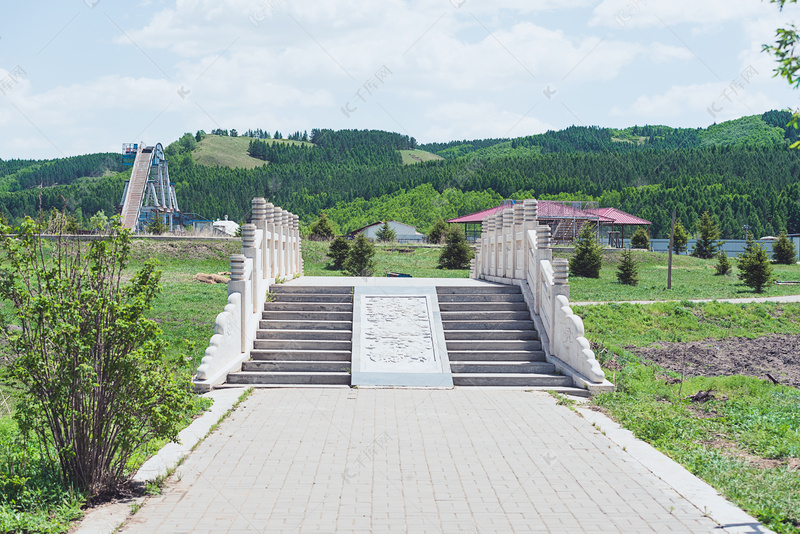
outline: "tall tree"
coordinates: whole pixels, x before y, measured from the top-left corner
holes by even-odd
[[[692,256],[706,259],[713,258],[722,245],[719,241],[721,233],[720,229],[716,221],[711,216],[708,211],[704,211],[697,223],[698,236]]]

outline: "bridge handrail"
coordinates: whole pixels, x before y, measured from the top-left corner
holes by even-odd
[[[303,271],[298,216],[274,206],[263,198],[257,198],[252,201],[252,221],[242,227],[242,253],[230,256],[231,278],[228,284],[228,300],[223,312],[218,315],[215,322],[215,332],[193,380],[195,389],[199,391],[208,391],[226,380],[228,373],[239,371],[242,365],[250,356],[269,287],[277,279],[301,276]]]
[[[543,348],[550,362],[565,366],[566,371],[576,373],[578,382],[590,384],[605,384],[605,376],[585,335],[582,319],[573,313],[569,303],[568,262],[562,258],[553,260],[550,245],[550,227],[538,223],[538,202],[534,199],[528,199],[483,218],[481,236],[478,242],[478,253],[471,265],[470,277],[501,283],[520,285],[525,289],[523,293],[533,316],[541,321]]]

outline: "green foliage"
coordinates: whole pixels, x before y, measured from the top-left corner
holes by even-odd
[[[97,213],[90,218],[90,226],[92,230],[97,230],[102,232],[106,230],[109,226],[109,219],[101,209]]]
[[[160,274],[150,261],[126,283],[122,282],[131,247],[130,232],[122,231],[116,218],[108,236],[84,245],[82,241],[60,238],[46,246],[39,234],[40,228],[29,218],[10,235],[11,228],[2,228],[5,271],[0,272],[0,296],[14,304],[14,318],[22,330],[5,332],[13,357],[8,370],[11,378],[23,389],[14,413],[22,432],[35,438],[40,448],[57,461],[64,483],[92,496],[113,489],[124,480],[127,463],[137,449],[152,439],[175,439],[185,410],[194,404],[187,383],[163,368],[162,361],[166,348],[157,324],[145,317],[159,291]]]
[[[376,233],[376,238],[381,242],[392,242],[396,240],[396,232],[389,226],[388,221],[384,221],[383,224]]]
[[[649,238],[646,229],[640,226],[634,233],[631,239],[631,248],[648,250],[650,246]]]
[[[732,265],[728,257],[726,252],[724,250],[720,250],[717,254],[717,262],[715,266],[715,274],[717,276],[730,274],[732,270]]]
[[[688,241],[688,236],[683,226],[680,221],[676,221],[673,238],[673,253],[680,254],[686,250]]]
[[[427,239],[428,243],[435,244],[441,244],[443,241],[446,233],[448,229],[447,223],[440,217],[436,219],[436,220],[433,226],[427,235]]]
[[[443,269],[464,269],[469,268],[470,260],[474,257],[474,253],[471,249],[459,225],[453,225],[447,231],[445,235],[445,245],[442,249],[439,259],[439,267]]]
[[[333,268],[340,271],[344,266],[350,251],[350,244],[346,238],[339,236],[334,239],[331,243],[327,255],[333,262]]]
[[[790,240],[785,232],[781,232],[777,241],[773,243],[772,252],[772,257],[775,263],[789,265],[796,263],[797,259],[797,253],[794,245],[791,239]]]
[[[691,255],[698,258],[709,259],[714,257],[722,244],[719,240],[721,232],[717,223],[706,210],[697,221],[698,237],[693,251]]]
[[[323,212],[314,223],[312,223],[309,229],[310,233],[309,238],[313,240],[331,240],[337,233],[333,225],[324,212]]]
[[[356,276],[369,277],[374,275],[376,266],[374,245],[362,234],[358,234],[350,248],[347,258],[344,264],[344,268],[347,274],[351,276]]]
[[[762,292],[765,286],[771,282],[773,269],[768,255],[765,248],[759,243],[757,243],[749,236],[743,253],[738,256],[737,263],[737,267],[739,271],[738,278],[758,293]]]
[[[154,235],[161,235],[165,233],[169,230],[168,226],[165,224],[160,215],[154,215],[149,222],[146,227],[147,232]]]
[[[599,278],[602,265],[603,254],[601,245],[597,240],[594,231],[594,225],[590,224],[586,224],[582,229],[577,239],[574,243],[574,252],[569,261],[569,271],[571,275],[576,277]]]
[[[633,286],[637,285],[639,281],[638,265],[632,254],[630,249],[624,249],[621,254],[621,261],[617,268],[617,280],[622,284]]]

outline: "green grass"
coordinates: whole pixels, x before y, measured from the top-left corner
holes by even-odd
[[[267,164],[264,160],[250,157],[247,153],[251,137],[235,137],[212,135],[207,135],[198,143],[193,153],[194,162],[201,165],[252,169]],[[314,147],[313,143],[289,140],[264,140],[268,143],[303,144]]]
[[[575,307],[575,312],[583,318],[588,339],[608,350],[598,350],[598,356],[609,378],[618,386],[616,391],[595,397],[594,401],[625,427],[683,465],[694,474],[704,479],[729,499],[777,532],[800,533],[800,471],[791,469],[789,463],[800,456],[800,391],[787,386],[777,386],[757,378],[741,376],[695,377],[681,382],[666,379],[677,375],[656,366],[643,364],[629,349],[661,341],[682,342],[743,336],[754,338],[769,334],[800,334],[800,304],[745,304],[677,302],[646,305],[612,304],[597,306]],[[686,396],[713,388],[716,399],[701,405],[689,403]]]
[[[570,300],[574,302],[591,301],[673,300],[694,299],[714,299],[796,295],[800,294],[800,285],[770,285],[760,295],[744,284],[735,276],[738,271],[734,266],[733,274],[725,276],[714,276],[715,259],[705,260],[683,255],[673,255],[672,290],[667,290],[667,274],[668,254],[633,250],[634,257],[639,264],[639,285],[630,286],[619,283],[616,278],[617,266],[620,261],[620,251],[605,250],[600,279],[569,277]],[[800,281],[800,265],[773,265],[773,274],[779,281]],[[570,254],[556,250],[553,257],[569,258]]]
[[[440,160],[445,159],[440,156],[423,150],[416,149],[414,150],[398,150],[402,158],[402,163],[406,165],[411,164],[434,160]]]
[[[418,246],[391,244],[392,245],[376,245],[376,254],[377,266],[375,276],[385,276],[386,272],[409,274],[416,278],[467,278],[470,270],[449,270],[436,268],[441,248],[427,246],[423,247]],[[305,276],[345,276],[344,272],[329,268],[330,261],[326,254],[330,244],[326,242],[303,241],[302,248]],[[399,252],[399,250],[410,250],[413,252]]]

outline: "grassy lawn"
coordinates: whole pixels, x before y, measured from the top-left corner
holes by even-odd
[[[214,319],[226,304],[227,288],[225,284],[210,285],[192,281],[196,273],[214,273],[229,270],[228,256],[240,250],[239,240],[201,242],[140,240],[134,239],[129,272],[133,273],[150,257],[158,258],[162,272],[162,291],[155,301],[150,315],[160,326],[169,345],[165,358],[165,366],[180,373],[189,379],[198,365],[213,333]],[[0,384],[0,497],[0,532],[67,532],[71,521],[80,517],[85,498],[71,492],[61,484],[57,471],[42,455],[34,441],[23,439],[12,416],[16,399],[16,391],[6,384]],[[153,441],[136,453],[128,465],[132,473],[164,445],[165,441]],[[10,314],[10,304],[1,303],[0,313]],[[185,424],[190,424],[193,414],[186,414]]]
[[[620,252],[606,249],[599,279],[570,277],[570,300],[575,302],[588,301],[666,300],[734,298],[791,295],[800,294],[800,285],[769,285],[762,294],[758,294],[738,280],[735,266],[731,275],[714,276],[715,260],[706,260],[685,256],[673,255],[672,290],[666,290],[668,254],[633,251],[634,257],[639,263],[639,283],[636,287],[617,283],[616,275]],[[800,265],[773,265],[773,275],[780,281],[800,281]],[[556,251],[554,257],[569,258],[570,254]]]
[[[402,163],[407,165],[428,161],[445,159],[440,156],[423,150],[415,149],[417,150],[397,150],[400,152],[402,159]]]
[[[267,164],[264,160],[250,157],[247,152],[252,137],[235,137],[212,135],[206,135],[198,144],[193,153],[194,162],[201,165],[252,169]],[[263,140],[268,143],[303,144],[313,147],[312,143],[290,140]]]
[[[741,376],[693,377],[681,381],[677,374],[639,360],[631,350],[661,341],[691,341],[740,337],[757,337],[769,334],[800,334],[800,304],[738,304],[716,303],[691,304],[678,302],[647,305],[612,304],[574,308],[584,320],[587,338],[596,344],[598,355],[609,379],[617,384],[617,391],[595,397],[594,403],[641,439],[645,440],[712,485],[725,496],[777,532],[800,533],[800,390],[756,378]],[[686,397],[699,391],[713,389],[715,399],[703,404],[691,403]]]
[[[375,245],[377,263],[376,276],[384,276],[386,272],[392,272],[410,274],[416,278],[467,278],[470,270],[449,270],[436,268],[441,248],[391,244],[387,245]],[[328,268],[330,261],[326,254],[330,244],[327,242],[303,241],[302,248],[304,263],[304,275],[309,276],[345,276],[344,272]]]

